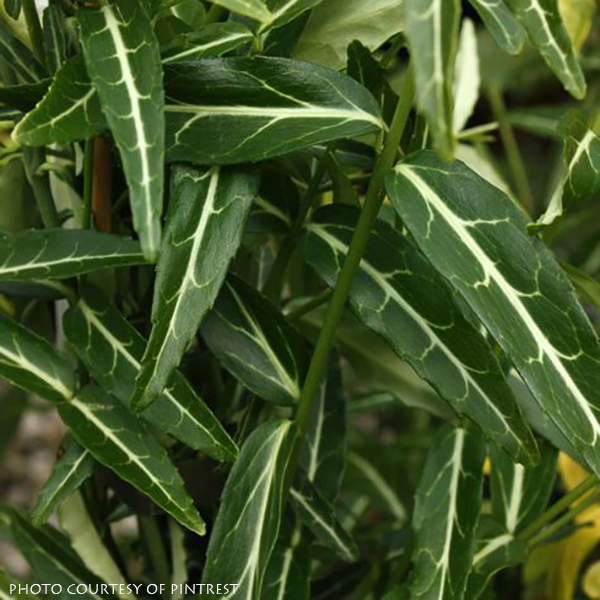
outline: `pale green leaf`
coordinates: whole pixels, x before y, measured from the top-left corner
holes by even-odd
[[[202,582],[208,584],[225,584],[223,599],[250,600],[260,598],[266,568],[277,539],[282,515],[283,489],[285,475],[292,452],[296,435],[295,427],[290,421],[274,420],[264,423],[255,429],[242,446],[240,456],[231,470],[221,498],[220,508],[211,534]],[[226,584],[237,584],[236,588]]]
[[[261,160],[334,139],[359,136],[378,131],[382,125],[379,107],[371,94],[351,78],[318,66],[286,59],[255,56],[251,58],[228,58],[176,63],[165,66],[165,84],[168,96],[166,109],[167,129],[167,158],[171,161],[187,161],[203,164],[228,164]]]
[[[47,229],[49,230],[29,230],[13,234],[0,235],[0,282],[12,282],[51,279],[62,279],[84,274],[100,269],[131,266],[145,263],[139,243],[128,238],[87,230]]]
[[[475,24],[469,19],[464,19],[462,26],[458,51],[456,59],[456,68],[455,95],[453,123],[456,132],[462,131],[473,113],[479,97],[480,77],[480,67]]]
[[[111,304],[101,291],[91,286],[85,286],[76,304],[65,314],[63,324],[68,341],[95,380],[107,391],[128,406],[134,389],[135,381],[141,366],[141,361],[147,342],[139,333]],[[192,448],[203,452],[217,460],[234,461],[239,450],[218,420],[179,371],[175,371],[163,393],[151,407],[142,414],[142,418]]]
[[[307,11],[320,4],[323,0],[268,0],[268,6],[271,11],[270,19],[262,24],[259,29],[259,33],[265,30],[283,26],[292,21]]]
[[[439,433],[429,451],[421,480],[417,491],[413,522],[415,534],[415,545],[410,586],[412,600],[458,600],[463,598],[475,546],[475,532],[482,500],[483,466],[485,455],[485,443],[476,431],[446,426]]]
[[[263,0],[207,0],[210,2],[221,6],[231,11],[260,22],[269,22],[272,17],[271,13],[267,7]]]
[[[600,368],[600,343],[566,276],[542,241],[527,235],[527,217],[507,196],[460,163],[444,164],[432,152],[421,152],[399,163],[387,179],[387,189],[397,210],[421,249],[432,263],[458,290],[513,362],[542,409],[585,458],[592,470],[600,474]]]
[[[475,8],[485,25],[497,44],[508,53],[512,55],[519,54],[523,48],[526,38],[525,32],[519,21],[513,15],[506,5],[505,0],[469,0],[470,4]]]
[[[348,44],[357,39],[371,51],[375,50],[395,34],[404,30],[404,0],[334,0],[323,0],[312,12],[300,38],[293,57],[297,59],[316,63],[335,69],[340,69],[345,66]]]
[[[586,41],[592,29],[597,10],[597,2],[594,0],[559,0],[559,10],[568,33],[577,52],[580,50]]]
[[[406,33],[411,49],[411,57],[416,83],[417,104],[427,119],[435,145],[440,155],[446,159],[452,158],[456,143],[453,124],[454,102],[453,98],[455,61],[458,43],[461,6],[459,0],[406,0]]]
[[[144,254],[151,262],[157,258],[161,240],[161,227],[160,220],[162,209],[164,145],[164,99],[159,48],[151,23],[141,3],[136,0],[117,0],[98,7],[84,6],[79,9],[78,20],[81,30],[81,40],[88,71],[121,156],[129,190],[135,228],[140,237]]]
[[[259,179],[257,169],[250,167],[237,167],[201,169],[180,165],[175,167],[172,175],[171,200],[161,257],[158,264],[152,311],[153,328],[145,351],[131,406],[138,411],[150,405],[164,389],[171,374],[179,364],[188,345],[194,337],[203,318],[215,301],[230,262],[240,245],[245,223],[253,200],[258,192]]]
[[[188,556],[185,544],[185,536],[184,531],[173,519],[169,519],[169,534],[171,545],[171,586],[178,586],[171,594],[171,600],[182,600],[184,597],[182,586],[187,583],[188,579],[187,562]]]
[[[114,471],[117,475],[134,486],[184,526],[202,536],[205,532],[205,525],[193,504],[176,469],[165,450],[137,419],[116,401],[97,387],[88,386],[80,390],[70,401],[59,406],[59,414],[79,443],[87,449],[97,461]]]

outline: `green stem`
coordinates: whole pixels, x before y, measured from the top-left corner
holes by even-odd
[[[402,34],[398,34],[396,38],[392,43],[391,47],[385,53],[380,62],[381,66],[385,69],[388,68],[404,44],[405,40],[404,36]]]
[[[155,519],[151,516],[145,515],[138,515],[138,519],[141,532],[144,539],[154,574],[155,581],[166,586],[165,598],[170,597],[169,586],[171,579],[168,558],[163,542],[163,537]]]
[[[548,509],[533,522],[518,536],[520,540],[527,543],[534,538],[534,536],[559,515],[562,511],[566,509],[572,504],[587,493],[587,492],[598,484],[598,479],[595,475],[591,475],[580,484],[565,495]]]
[[[577,517],[579,515],[590,507],[598,502],[600,498],[599,494],[594,494],[583,500],[546,528],[530,539],[528,543],[530,547],[538,545],[558,532]]]
[[[35,0],[22,0],[22,7],[29,35],[33,49],[38,59],[43,66],[46,66],[45,46],[43,40],[43,35]]]
[[[85,142],[83,174],[83,210],[82,227],[87,230],[91,227],[93,180],[94,141],[94,139],[90,139]]]
[[[60,228],[60,221],[59,217],[50,188],[49,178],[47,173],[38,174],[38,168],[43,163],[44,157],[44,153],[42,149],[36,148],[23,147],[23,162],[26,174],[33,191],[34,195],[43,223],[46,228]]]
[[[403,92],[398,101],[390,129],[385,141],[385,145],[376,165],[365,198],[362,210],[327,310],[303,387],[296,417],[300,439],[303,435],[310,415],[313,400],[320,384],[337,327],[343,313],[348,294],[366,248],[369,237],[384,198],[384,184],[385,176],[392,166],[398,152],[399,143],[407,122],[414,96],[414,82],[411,71],[408,71],[404,85]]]
[[[499,126],[501,138],[506,152],[510,169],[516,188],[517,193],[524,207],[530,215],[532,214],[535,207],[534,199],[531,190],[522,158],[514,133],[512,126],[508,120],[506,107],[504,101],[501,90],[495,86],[491,86],[488,91],[488,97],[497,122]]]
[[[289,320],[295,320],[317,308],[328,301],[332,293],[332,289],[326,289],[326,290],[314,297],[308,300],[303,304],[291,311],[286,315]]]

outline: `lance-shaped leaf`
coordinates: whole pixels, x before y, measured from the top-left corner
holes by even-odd
[[[396,209],[426,256],[463,296],[515,365],[542,409],[571,441],[596,473],[600,473],[600,426],[598,419],[600,407],[600,345],[593,328],[575,297],[573,287],[544,243],[526,234],[527,218],[506,195],[459,162],[448,164],[441,162],[433,153],[424,151],[400,162],[387,178],[387,188]]]
[[[101,110],[97,95],[89,80],[83,59],[79,56],[68,61],[57,72],[47,93],[38,105],[19,122],[12,135],[15,140],[24,145],[41,146],[57,143],[62,144],[94,137],[106,129],[106,122]]]
[[[462,599],[474,551],[475,532],[482,500],[483,466],[485,455],[485,443],[477,432],[460,427],[456,428],[445,426],[436,438],[428,453],[422,477],[417,490],[415,510],[413,516],[413,525],[415,533],[415,548],[413,558],[413,570],[410,585],[412,599]]]
[[[566,89],[577,99],[581,99],[585,96],[586,86],[584,75],[574,50],[573,45],[562,19],[557,0],[506,0],[508,6],[521,22],[527,31],[531,41]]]
[[[264,1],[262,0],[208,0],[213,3],[222,6],[231,11],[260,22],[268,22],[271,18],[271,14]]]
[[[20,41],[11,29],[4,21],[0,19],[0,56],[5,60],[5,65],[16,73],[20,81],[24,83],[35,83],[45,76],[44,69],[35,57],[32,51]]]
[[[406,33],[411,49],[411,55],[416,83],[417,102],[420,109],[426,117],[430,127],[436,147],[442,157],[448,159],[453,156],[455,145],[453,121],[454,104],[453,99],[455,58],[458,45],[459,25],[461,9],[459,0],[406,0]]]
[[[456,58],[456,74],[453,125],[456,132],[462,131],[473,113],[479,97],[480,75],[480,66],[476,31],[474,22],[465,17],[461,28],[459,49]]]
[[[34,108],[37,103],[41,100],[48,89],[51,81],[49,78],[35,83],[25,83],[14,85],[4,86],[0,86],[0,103],[5,104],[4,110],[9,109],[17,109],[21,111],[28,111]]]
[[[163,64],[217,57],[240,46],[253,40],[255,35],[243,24],[235,21],[228,21],[221,23],[213,23],[205,26],[199,31],[184,35],[176,39],[162,50]]]
[[[305,480],[301,486],[293,487],[290,491],[290,497],[298,515],[302,522],[315,536],[320,542],[331,549],[343,560],[347,562],[355,562],[358,558],[358,549],[352,538],[345,530],[335,514],[335,508],[320,493],[317,487]]]
[[[17,20],[20,15],[22,6],[21,5],[21,0],[4,0],[4,8],[6,12],[12,19]]]
[[[166,109],[167,127],[167,158],[171,161],[188,161],[204,164],[226,164],[261,160],[334,139],[345,137],[353,137],[375,132],[381,127],[379,107],[369,92],[347,76],[314,65],[281,58],[254,57],[250,58],[227,58],[165,65],[165,81],[168,97]]]
[[[117,311],[97,288],[85,286],[76,305],[65,314],[63,324],[67,338],[96,382],[126,405],[130,402],[146,345],[146,341],[132,325]],[[148,422],[178,439],[191,448],[202,451],[217,460],[234,460],[237,455],[237,447],[220,423],[180,372],[175,371],[164,391],[154,404],[142,415]]]
[[[240,244],[246,219],[252,202],[258,191],[258,172],[250,167],[198,169],[188,166],[175,166],[172,178],[171,200],[161,258],[158,264],[152,312],[153,329],[145,352],[132,403],[134,409],[139,410],[150,405],[164,389],[173,370],[179,363],[188,345],[195,335],[204,315],[213,305],[225,276],[230,261]]]
[[[470,4],[475,8],[489,32],[500,47],[509,54],[515,55],[520,53],[524,45],[526,37],[525,31],[519,22],[507,7],[504,0],[469,0]]]
[[[0,282],[13,282],[52,279],[62,279],[84,274],[100,269],[139,265],[145,262],[139,243],[128,238],[87,230],[48,229],[50,230],[30,230],[14,234],[0,235]]]
[[[151,261],[157,258],[161,239],[160,219],[162,210],[164,142],[164,97],[162,85],[162,72],[159,49],[150,20],[144,11],[143,3],[133,0],[120,0],[102,4],[101,8],[85,6],[79,9],[78,20],[81,30],[81,40],[88,71],[114,138],[119,149],[129,190],[135,228],[140,236],[145,256]]]
[[[95,462],[90,453],[76,442],[72,437],[68,436],[63,442],[64,453],[54,465],[51,475],[41,489],[39,493],[36,505],[31,514],[32,524],[39,526],[47,521],[50,516],[65,499],[75,492],[92,473]]]
[[[209,542],[206,565],[203,574],[203,584],[238,584],[235,589],[230,586],[224,593],[223,599],[250,600],[260,598],[265,571],[280,529],[285,475],[294,445],[296,433],[295,427],[290,421],[274,420],[262,424],[253,431],[243,445],[238,459],[231,470],[221,498],[221,504]]]
[[[268,0],[268,6],[271,11],[270,19],[259,26],[259,33],[269,28],[271,29],[282,26],[292,21],[308,10],[312,9],[324,0]]]
[[[114,399],[97,387],[89,386],[79,391],[70,401],[59,406],[59,414],[79,443],[87,449],[97,461],[114,471],[120,477],[138,489],[184,526],[202,536],[205,532],[205,525],[186,490],[180,476],[165,450],[135,417]]]
[[[209,347],[223,365],[246,387],[259,396],[277,404],[292,405],[297,402],[308,364],[308,357],[303,339],[290,325],[280,311],[262,295],[238,278],[231,276],[225,282],[212,310],[203,321],[201,333]]]
[[[492,576],[500,570],[523,563],[527,556],[527,547],[525,543],[517,539],[502,526],[488,516],[484,514],[480,519],[477,528],[477,537],[471,571],[468,577],[464,598],[471,600],[477,600],[482,594]]]
[[[69,42],[68,37],[68,27],[62,7],[55,4],[50,4],[44,9],[43,16],[43,39],[44,43],[46,64],[50,73],[54,74],[67,59]]]
[[[37,394],[52,401],[59,402],[73,395],[75,387],[75,372],[72,364],[64,357],[46,340],[6,316],[0,313],[0,374],[4,379],[17,386]]]
[[[283,520],[278,541],[271,556],[265,576],[262,595],[262,600],[309,600],[310,596],[311,567],[310,550],[303,539],[302,528],[298,521],[291,517]]]
[[[492,494],[492,514],[496,521],[502,524],[508,533],[513,534],[519,533],[541,514],[546,507],[554,486],[556,471],[557,451],[548,444],[542,444],[541,449],[541,460],[539,464],[533,467],[525,467],[514,463],[501,453],[492,448],[490,454],[492,466],[491,482]]]
[[[478,423],[489,436],[519,461],[530,463],[536,460],[535,442],[490,347],[480,333],[462,316],[442,278],[405,237],[383,221],[376,223],[349,296],[353,310],[364,323],[387,340],[398,355],[409,363],[422,378],[432,385],[457,413],[468,416]],[[348,249],[360,212],[352,207],[333,206],[317,211],[300,245],[307,260],[330,286],[334,286]]]
[[[329,362],[328,369],[315,398],[314,398],[300,453],[300,463],[304,469],[306,479],[316,488],[324,499],[332,503],[336,500],[344,474],[346,451],[347,414],[338,353],[332,353]]]
[[[16,545],[31,567],[34,574],[40,582],[61,585],[64,592],[58,597],[62,600],[70,597],[66,591],[71,584],[78,585],[83,584],[93,591],[85,591],[76,595],[89,600],[115,599],[109,591],[103,594],[101,586],[104,582],[89,571],[71,548],[66,538],[57,531],[47,526],[37,528],[32,525],[15,511],[10,511],[10,530]]]

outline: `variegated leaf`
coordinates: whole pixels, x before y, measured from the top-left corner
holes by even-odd
[[[504,50],[512,55],[519,54],[523,48],[526,39],[526,35],[524,30],[520,23],[511,12],[506,5],[505,0],[469,0],[470,4],[475,8],[488,30],[498,45]]]
[[[43,68],[31,50],[23,44],[4,20],[0,19],[0,56],[4,59],[5,63],[17,76],[21,83],[34,83],[39,81],[46,75]]]
[[[271,18],[271,14],[264,1],[262,0],[208,0],[208,1],[221,6],[231,11],[260,22],[269,22]]]

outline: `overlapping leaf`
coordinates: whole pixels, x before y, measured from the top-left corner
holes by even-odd
[[[271,12],[269,20],[260,27],[259,32],[268,28],[280,27],[292,21],[308,10],[320,4],[323,0],[269,0],[268,5]]]
[[[130,401],[146,344],[143,338],[109,302],[98,289],[89,286],[84,288],[78,302],[64,316],[64,327],[67,338],[92,376],[103,388],[127,405]],[[163,393],[151,407],[143,413],[143,418],[153,425],[175,437],[190,447],[202,451],[218,460],[234,460],[237,455],[237,447],[216,418],[180,372],[175,371]]]
[[[222,6],[231,11],[260,22],[268,22],[271,18],[271,14],[264,1],[262,0],[208,0],[213,3]]]
[[[90,453],[78,444],[74,439],[69,436],[63,442],[64,454],[55,462],[51,475],[40,490],[36,504],[31,514],[32,524],[39,526],[47,521],[50,516],[65,499],[78,489],[81,485],[92,473],[95,462]]]
[[[65,61],[67,57],[68,47],[67,24],[62,7],[55,4],[50,4],[44,9],[43,16],[43,33],[46,64],[50,73],[55,74]]]
[[[581,99],[585,96],[586,86],[584,75],[574,50],[572,42],[564,25],[558,4],[558,0],[506,0],[507,4],[525,27],[531,40],[550,67],[566,89],[577,99]]]
[[[43,68],[30,49],[21,42],[12,30],[4,21],[0,19],[0,55],[4,60],[6,65],[15,72],[21,83],[34,83],[42,79],[45,75]]]
[[[412,51],[411,55],[416,83],[417,101],[420,109],[425,115],[430,126],[435,144],[441,156],[447,159],[453,156],[455,145],[453,121],[454,104],[453,99],[455,58],[458,45],[458,37],[461,8],[458,0],[406,0],[406,34]]]
[[[119,148],[128,185],[135,227],[140,236],[145,257],[154,261],[158,254],[161,238],[160,220],[162,209],[164,142],[164,97],[162,85],[162,71],[158,44],[150,21],[141,2],[134,0],[118,0],[98,7],[84,6],[78,11],[78,20],[81,30],[81,39],[88,71],[114,138]]]
[[[482,336],[461,314],[443,280],[406,238],[384,222],[377,222],[350,293],[350,302],[357,316],[369,327],[384,337],[400,357],[404,359],[447,400],[454,410],[475,420],[492,439],[520,461],[535,462],[536,454],[535,443],[491,350]],[[335,284],[358,219],[358,210],[348,207],[334,206],[323,209],[316,213],[301,243],[302,250],[308,261],[331,287]]]
[[[6,316],[0,313],[0,374],[2,378],[26,390],[36,393],[45,398],[57,402],[70,398],[74,394],[75,384],[75,374],[73,365],[43,338]]]
[[[303,340],[282,315],[266,298],[238,278],[231,276],[224,284],[212,310],[203,321],[201,333],[208,346],[226,368],[246,387],[259,396],[276,404],[291,405],[297,403],[308,362],[308,357]]]
[[[252,202],[258,191],[258,174],[255,169],[248,167],[198,169],[187,166],[176,166],[172,178],[171,200],[162,254],[158,265],[152,312],[153,329],[143,359],[132,404],[135,409],[141,409],[150,405],[164,389],[173,370],[179,363],[188,345],[195,335],[202,319],[214,302],[225,276],[230,261],[240,244],[245,222]]]
[[[590,323],[574,295],[573,289],[552,255],[542,242],[527,235],[527,219],[506,195],[460,163],[444,164],[433,153],[425,151],[400,162],[387,178],[387,188],[395,207],[422,250],[432,263],[458,290],[512,360],[543,410],[569,439],[596,473],[600,473],[600,368],[600,343]]]
[[[506,5],[504,0],[469,0],[483,21],[486,27],[498,45],[504,50],[510,54],[515,55],[520,53],[525,42],[526,37],[525,32],[518,20],[513,15]]]
[[[192,502],[175,467],[171,462],[165,450],[134,416],[99,388],[89,386],[80,390],[70,401],[59,406],[59,414],[79,443],[87,449],[97,461],[114,471],[120,477],[138,489],[169,514],[187,528],[200,535],[205,534],[205,525]]]
[[[165,65],[165,81],[168,97],[166,109],[167,127],[167,158],[172,161],[188,161],[204,164],[227,164],[260,160],[337,138],[358,136],[377,131],[381,126],[379,107],[370,93],[350,78],[315,65],[279,58],[254,57],[215,59]]]
[[[48,91],[41,102],[19,122],[13,133],[13,138],[23,145],[40,146],[49,145],[53,143],[66,143],[91,138],[106,129],[106,122],[101,110],[97,95],[89,80],[84,62],[81,57],[75,57],[64,64],[56,74]]]
[[[47,229],[49,230],[29,230],[14,234],[0,235],[0,282],[20,282],[41,279],[63,279],[91,272],[98,269],[131,266],[145,263],[139,243],[128,238],[87,230]]]
[[[282,509],[283,489],[285,474],[295,441],[295,428],[290,421],[267,421],[255,429],[242,446],[241,453],[229,476],[221,498],[221,504],[210,539],[206,564],[203,575],[203,584],[239,584],[236,590],[230,587],[223,597],[250,600],[260,598],[265,572],[279,533]]]
[[[483,465],[485,454],[485,443],[478,433],[461,427],[453,428],[447,426],[439,433],[429,451],[422,477],[417,492],[413,521],[416,539],[413,560],[413,570],[410,585],[412,599],[439,599],[450,600],[463,598],[467,579],[474,550],[475,532],[482,499]]]
[[[34,108],[37,103],[42,99],[48,88],[51,80],[45,79],[34,83],[26,83],[11,85],[0,86],[0,102],[5,105],[2,110],[16,109],[23,111],[28,111]]]

